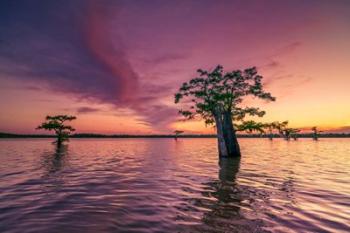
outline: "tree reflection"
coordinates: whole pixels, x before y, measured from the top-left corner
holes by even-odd
[[[261,223],[262,222],[247,218],[242,211],[242,207],[250,208],[248,204],[243,200],[249,199],[248,191],[239,186],[236,181],[240,166],[240,158],[220,158],[219,165],[218,180],[206,183],[211,190],[211,195],[209,196],[216,198],[210,202],[212,203],[202,206],[210,210],[202,216],[202,220],[203,224],[194,231],[203,232],[253,232],[257,230],[263,232],[261,228]],[[203,193],[203,196],[208,196],[207,194]]]
[[[240,158],[222,158],[219,162],[219,181],[217,189],[217,196],[219,203],[226,203],[239,202],[240,198],[238,196],[238,190],[236,186],[236,177],[239,170],[240,164]],[[236,208],[236,210],[239,211],[239,207]]]
[[[218,229],[223,229],[228,230],[233,223],[232,220],[235,219],[240,218],[240,205],[241,199],[239,190],[236,186],[236,177],[239,170],[240,164],[240,158],[221,158],[219,162],[219,179],[213,182],[209,183],[213,191],[211,195],[217,200],[210,206],[210,211],[205,214],[202,219],[205,224],[211,228]],[[226,221],[229,219],[231,221]]]
[[[60,144],[62,145],[56,145],[54,153],[45,153],[43,156],[43,167],[45,168],[46,174],[47,175],[51,175],[60,171],[65,166],[68,149],[68,145]]]
[[[57,198],[57,194],[61,191],[65,184],[64,173],[62,172],[65,167],[67,163],[68,153],[68,145],[62,145],[64,144],[59,145],[55,144],[54,150],[46,151],[42,156],[41,166],[42,174],[42,178],[41,189],[45,192],[46,198],[55,200]]]

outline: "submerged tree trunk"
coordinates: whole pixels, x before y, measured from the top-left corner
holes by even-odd
[[[273,140],[273,133],[271,129],[269,131],[269,139],[272,140]]]
[[[225,141],[224,136],[223,122],[223,118],[221,114],[218,112],[216,112],[215,117],[216,126],[217,130],[218,148],[219,156],[222,157],[226,157],[228,156],[228,152]]]
[[[63,138],[62,135],[57,135],[57,145],[60,146],[61,146],[62,142],[63,142]]]
[[[214,115],[216,123],[217,131],[218,144],[219,156],[222,157],[237,157],[241,156],[240,149],[234,128],[233,129],[232,117],[231,112],[224,112],[217,110],[216,111]]]
[[[228,152],[228,156],[233,157],[240,157],[241,155],[240,149],[237,138],[235,130],[233,126],[231,112],[225,112],[224,115],[224,136]]]

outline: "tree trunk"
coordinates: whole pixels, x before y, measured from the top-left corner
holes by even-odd
[[[225,112],[224,115],[224,136],[226,145],[228,152],[228,156],[231,157],[240,157],[241,155],[240,149],[237,138],[236,133],[234,129],[232,121],[232,117],[231,112]]]
[[[63,141],[62,137],[63,136],[59,135],[57,137],[57,145],[60,146],[61,146],[61,145]]]
[[[217,130],[218,148],[219,156],[222,157],[228,157],[228,153],[224,137],[223,120],[222,113],[221,115],[219,111],[214,114],[216,125]]]
[[[273,133],[271,129],[269,131],[269,139],[272,140],[273,140]]]
[[[55,129],[56,138],[57,138],[56,142],[54,142],[58,145],[56,146],[61,146],[62,142],[62,130],[60,129]]]
[[[241,155],[239,146],[235,131],[233,127],[232,121],[232,117],[230,112],[224,112],[217,110],[216,111],[214,115],[216,124],[217,132],[218,144],[219,156],[222,157],[240,157]]]

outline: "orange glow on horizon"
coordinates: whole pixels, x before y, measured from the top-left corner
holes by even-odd
[[[287,3],[276,1],[268,7],[260,1],[248,4],[243,1],[229,1],[216,4],[187,2],[182,4],[170,3],[163,5],[141,4],[132,2],[119,5],[111,2],[81,2],[81,6],[66,12],[63,5],[61,11],[69,14],[65,22],[59,14],[38,20],[39,13],[47,15],[49,4],[29,11],[11,12],[13,19],[0,21],[0,25],[4,32],[0,36],[0,59],[0,132],[29,133],[40,133],[35,128],[48,114],[71,114],[79,117],[74,124],[78,133],[130,134],[168,134],[176,130],[199,134],[216,133],[212,126],[205,126],[204,121],[177,121],[180,117],[175,111],[183,106],[174,104],[174,94],[180,85],[194,77],[198,68],[211,69],[218,64],[223,65],[225,70],[241,69],[256,66],[268,91],[277,98],[276,102],[267,103],[248,98],[247,104],[266,110],[266,115],[258,120],[262,122],[283,121],[288,120],[290,127],[306,129],[316,126],[323,131],[350,132],[350,88],[350,49],[349,4],[343,1],[312,3],[291,1]],[[28,20],[22,19],[24,12]]]

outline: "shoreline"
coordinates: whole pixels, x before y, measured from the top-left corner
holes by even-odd
[[[175,136],[176,135],[160,134],[139,135],[117,134],[110,135],[98,134],[91,134],[86,133],[82,134],[74,134],[69,137],[72,138],[176,138],[216,138],[216,134],[187,134]],[[55,138],[55,135],[37,134],[22,134],[4,133],[0,133],[0,138]],[[350,138],[350,133],[327,133],[323,134],[319,134],[318,137],[321,138]],[[239,138],[268,138],[268,135],[261,135],[253,134],[249,135],[239,134],[236,136]],[[311,134],[298,134],[297,138],[311,138],[314,136]],[[275,134],[272,138],[281,138],[279,135]]]

